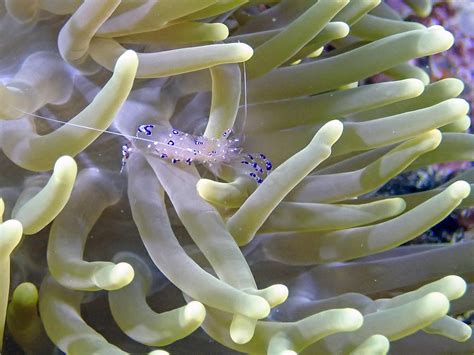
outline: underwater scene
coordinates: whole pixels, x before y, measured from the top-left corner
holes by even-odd
[[[0,355],[172,354],[365,355],[474,354],[474,136],[471,132],[474,96],[474,0],[0,0],[0,336]]]

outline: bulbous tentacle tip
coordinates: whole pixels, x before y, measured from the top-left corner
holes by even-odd
[[[12,219],[6,221],[0,225],[0,258],[4,258],[9,256],[15,247],[17,246],[21,239],[23,232],[23,227],[21,223],[17,220]]]
[[[442,293],[438,292],[431,292],[424,297],[424,303],[429,309],[435,308],[437,309],[439,314],[445,315],[448,312],[449,308],[449,301],[447,297]]]
[[[446,30],[441,26],[436,25],[429,27],[425,35],[421,36],[419,44],[421,50],[426,50],[428,55],[437,53],[448,50],[454,43],[454,38],[453,34]]]
[[[345,329],[345,331],[353,331],[358,329],[363,325],[364,319],[363,315],[357,310],[351,308],[347,308],[340,311],[344,311],[342,313],[338,315],[338,323],[341,327],[341,329]]]
[[[56,181],[60,182],[65,180],[69,181],[70,179],[74,180],[77,174],[77,165],[75,161],[72,157],[68,156],[62,156],[56,160],[54,167],[54,174]]]
[[[460,342],[464,342],[470,339],[472,335],[472,327],[466,324],[462,324],[462,329],[460,333],[459,332],[458,337],[456,340]]]
[[[238,46],[238,50],[239,56],[241,61],[244,62],[248,60],[253,56],[254,52],[253,48],[248,45],[244,43],[236,43],[237,44],[234,44]]]
[[[414,92],[414,97],[418,96],[422,94],[425,88],[425,84],[421,80],[414,78],[410,78],[408,79],[404,79],[403,82],[407,83],[408,87]]]
[[[376,334],[369,337],[364,341],[360,344],[354,350],[349,353],[352,355],[363,355],[368,353],[379,354],[387,354],[390,347],[390,343],[388,339],[384,336],[379,334]]]
[[[333,120],[328,122],[323,126],[319,130],[316,134],[314,138],[318,140],[323,144],[331,146],[342,136],[344,126],[342,122],[338,120]]]
[[[448,188],[450,192],[450,196],[455,199],[463,199],[469,196],[471,189],[470,184],[465,181],[456,181],[448,187]]]
[[[237,314],[233,318],[230,328],[230,336],[233,341],[237,344],[245,344],[249,342],[253,338],[257,321],[255,319]]]
[[[229,29],[226,25],[222,24],[215,24],[216,30],[216,34],[215,32],[216,38],[218,38],[221,40],[228,38],[229,34]]]
[[[262,297],[268,302],[271,308],[276,306],[285,302],[288,297],[289,293],[288,289],[285,285],[281,284],[276,284],[268,287],[264,289],[258,290],[243,290],[248,293]]]
[[[466,281],[462,278],[456,275],[449,275],[438,281],[444,286],[443,288],[447,290],[449,290],[449,294],[446,294],[449,300],[453,300],[457,299],[461,297],[465,294],[467,287]]]
[[[192,324],[196,326],[198,326],[203,322],[206,315],[206,311],[204,305],[201,303],[197,301],[191,301],[191,302],[187,304],[184,308],[183,317],[183,322],[187,324]]]
[[[166,350],[156,349],[158,350],[154,350],[148,353],[150,355],[169,355],[169,352],[165,351]]]
[[[135,70],[137,69],[139,64],[139,60],[138,56],[136,52],[132,50],[126,50],[117,60],[114,71],[116,71],[120,68],[125,67],[130,68]]]
[[[260,319],[265,318],[270,314],[271,308],[268,302],[263,297],[254,295],[248,295],[246,300],[242,299],[237,306],[236,309],[246,309],[245,315],[252,318],[256,319]]]
[[[38,291],[37,287],[33,283],[27,282],[23,282],[14,289],[13,296],[13,300],[16,305],[20,305],[24,308],[32,307],[37,305],[38,299]]]
[[[130,264],[123,262],[120,263],[108,265],[98,270],[94,274],[94,282],[99,288],[104,289],[110,291],[117,290],[128,285],[132,281],[134,277],[134,270]]]

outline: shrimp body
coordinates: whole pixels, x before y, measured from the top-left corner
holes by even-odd
[[[190,166],[192,162],[203,164],[222,163],[227,163],[234,159],[241,150],[235,146],[239,139],[228,139],[230,131],[225,131],[221,138],[216,139],[199,136],[195,136],[175,129],[164,129],[159,126],[151,124],[138,126],[136,135],[138,139],[134,141],[134,145],[143,152],[158,156],[169,161],[174,164],[182,162]]]
[[[216,139],[193,135],[174,129],[164,128],[158,125],[150,124],[144,124],[137,127],[136,137],[133,141],[134,146],[143,153],[157,156],[168,161],[173,164],[177,164],[182,163],[188,165],[195,163],[204,164],[210,167],[221,164],[226,164],[235,166],[238,170],[242,170],[258,183],[262,183],[264,178],[272,168],[272,163],[262,154],[241,154],[242,149],[238,147],[239,139],[229,137],[231,132],[230,130],[224,131],[221,137]],[[122,147],[122,169],[132,149],[132,148],[127,144]]]

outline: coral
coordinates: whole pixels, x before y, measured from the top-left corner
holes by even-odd
[[[472,169],[423,191],[384,189],[384,194],[375,192],[394,178],[434,164],[474,160],[474,139],[469,132],[468,103],[459,97],[464,83],[452,77],[434,81],[413,60],[446,52],[457,38],[442,27],[404,21],[393,7],[400,2],[373,0],[147,0],[131,1],[109,0],[4,0],[0,2],[0,162],[2,169],[0,176],[0,322],[4,353],[49,354],[56,348],[71,354],[173,353],[332,354],[474,353],[472,327],[457,318],[474,310],[474,242],[467,237],[457,244],[405,245],[456,210],[474,205]],[[422,17],[431,12],[431,1],[405,0],[406,5]],[[377,83],[368,79],[381,73],[392,80]]]
[[[430,75],[432,80],[438,80],[443,78],[455,76],[461,79],[466,84],[462,96],[469,102],[474,102],[474,92],[472,88],[474,84],[474,66],[472,62],[472,57],[474,54],[474,34],[473,30],[474,16],[474,3],[471,1],[459,0],[441,1],[437,0],[429,1],[409,1],[407,2],[410,7],[398,0],[390,0],[390,2],[401,10],[400,13],[410,21],[414,21],[419,22],[427,26],[440,25],[452,32],[455,38],[455,42],[452,48],[444,52],[436,54],[429,58],[425,58],[418,64],[425,65]],[[472,121],[473,117],[471,111],[470,116]]]

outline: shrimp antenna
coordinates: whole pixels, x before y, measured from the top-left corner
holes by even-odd
[[[138,136],[138,132],[144,133],[147,135],[151,135],[151,129],[149,132],[146,127],[154,128],[155,124],[147,124],[139,126],[137,131],[137,135],[130,135],[112,131],[105,129],[100,129],[70,122],[66,122],[52,118],[46,117],[32,113],[26,112],[17,108],[16,110],[26,115],[41,119],[47,121],[54,122],[63,125],[104,133],[128,139],[130,141],[139,141],[148,143],[148,148],[152,147],[163,146],[173,150],[183,152],[180,154],[186,154],[189,152],[194,152],[194,149],[190,147],[175,145],[175,141],[170,140],[166,143]],[[126,143],[122,148],[122,153],[126,160],[131,150]],[[189,134],[173,129],[168,133],[170,138],[172,135],[177,135],[181,134],[188,138]],[[205,139],[193,139],[198,137],[190,136],[197,146],[199,144],[204,145]],[[231,131],[227,129],[224,133],[222,138],[227,139]],[[230,141],[234,142],[237,140],[232,140]],[[233,151],[234,147],[230,150]]]
[[[248,121],[247,120],[248,112],[248,106],[247,87],[247,79],[246,64],[247,63],[243,62],[243,75],[244,93],[244,122]]]
[[[153,140],[135,136],[129,135],[108,130],[100,129],[83,125],[78,124],[65,121],[67,122],[31,113],[15,108],[18,111],[26,115],[48,121],[56,123],[67,126],[70,126],[83,129],[109,134],[126,138],[130,140],[137,140],[149,142],[154,142]]]
[[[191,165],[193,161],[210,166],[214,163],[231,163],[234,159],[244,166],[247,171],[246,175],[255,180],[258,184],[262,183],[264,178],[272,168],[272,163],[262,154],[255,155],[249,154],[241,154],[239,149],[231,145],[239,140],[228,139],[231,130],[225,130],[220,139],[212,139],[194,136],[184,132],[174,129],[159,133],[160,139],[156,140],[139,137],[138,133],[146,134],[151,137],[154,124],[145,124],[138,126],[136,136],[129,135],[116,132],[105,129],[100,129],[70,122],[64,122],[56,119],[27,112],[17,108],[15,109],[25,115],[60,124],[126,138],[130,141],[140,141],[149,143],[145,146],[136,148],[163,159],[167,159],[174,164],[181,161],[187,165]],[[132,151],[132,147],[127,143],[122,145],[122,157],[120,173],[124,170],[126,162]],[[246,76],[244,76],[244,82],[246,85]],[[246,109],[247,103],[244,104]]]

